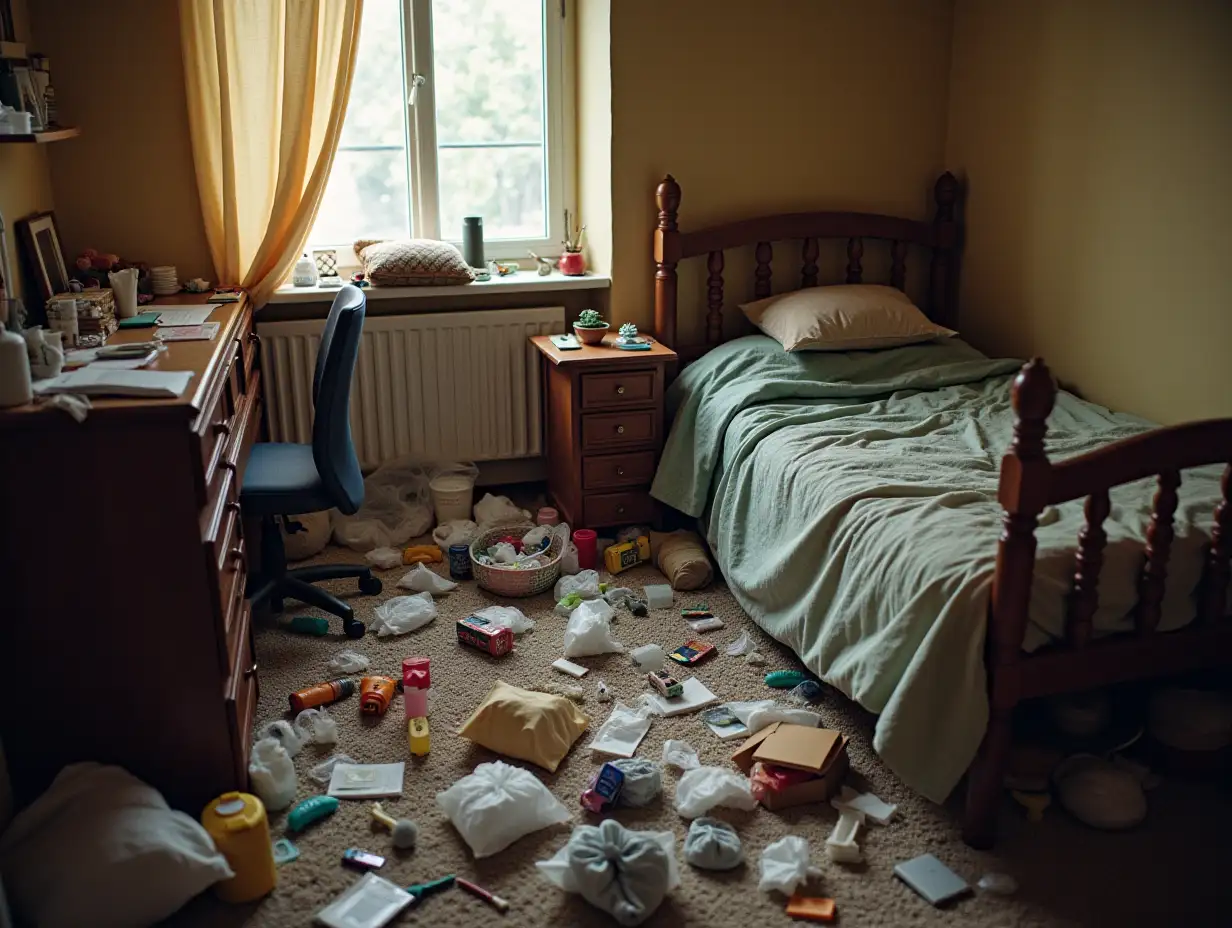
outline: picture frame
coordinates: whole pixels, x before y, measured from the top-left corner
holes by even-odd
[[[12,8],[11,0],[0,0],[0,41],[13,42],[16,40],[15,29],[15,23]]]
[[[54,213],[49,211],[32,215],[16,221],[23,256],[32,274],[44,302],[59,294],[68,292],[70,277],[63,255]]]

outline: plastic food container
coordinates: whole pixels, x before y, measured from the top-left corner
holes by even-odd
[[[248,902],[264,896],[276,887],[277,876],[266,812],[263,803],[255,795],[239,792],[228,792],[212,801],[202,813],[201,823],[236,875],[215,885],[215,892],[222,901],[234,903]]]
[[[473,502],[474,478],[468,475],[456,474],[445,474],[434,478],[429,482],[437,524],[441,524],[452,520],[471,520]]]

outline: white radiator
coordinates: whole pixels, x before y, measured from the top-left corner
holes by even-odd
[[[564,307],[533,308],[366,317],[351,393],[351,421],[354,443],[362,466],[367,469],[394,458],[411,455],[428,460],[495,460],[537,456],[543,453],[540,358],[527,339],[532,335],[564,332]],[[271,440],[306,443],[312,440],[312,377],[324,319],[259,323],[265,404]]]

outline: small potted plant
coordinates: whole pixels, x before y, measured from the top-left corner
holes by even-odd
[[[609,323],[603,321],[599,313],[591,308],[582,311],[574,325],[575,333],[584,344],[591,345],[600,345],[609,327]]]

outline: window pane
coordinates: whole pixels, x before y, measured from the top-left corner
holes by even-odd
[[[406,238],[409,232],[406,150],[398,148],[393,150],[372,151],[340,150],[337,154],[310,240],[315,245],[339,245],[352,243],[359,238]],[[338,256],[349,260],[351,254]]]
[[[359,43],[349,103],[340,141],[341,147],[356,145],[405,145],[407,110],[405,104],[401,16],[399,0],[368,0],[364,5]]]
[[[519,148],[468,148],[444,148],[439,151],[440,219],[442,239],[457,241],[462,237],[462,217],[473,215],[483,216],[485,239],[540,238],[546,237],[543,151],[541,147]]]

